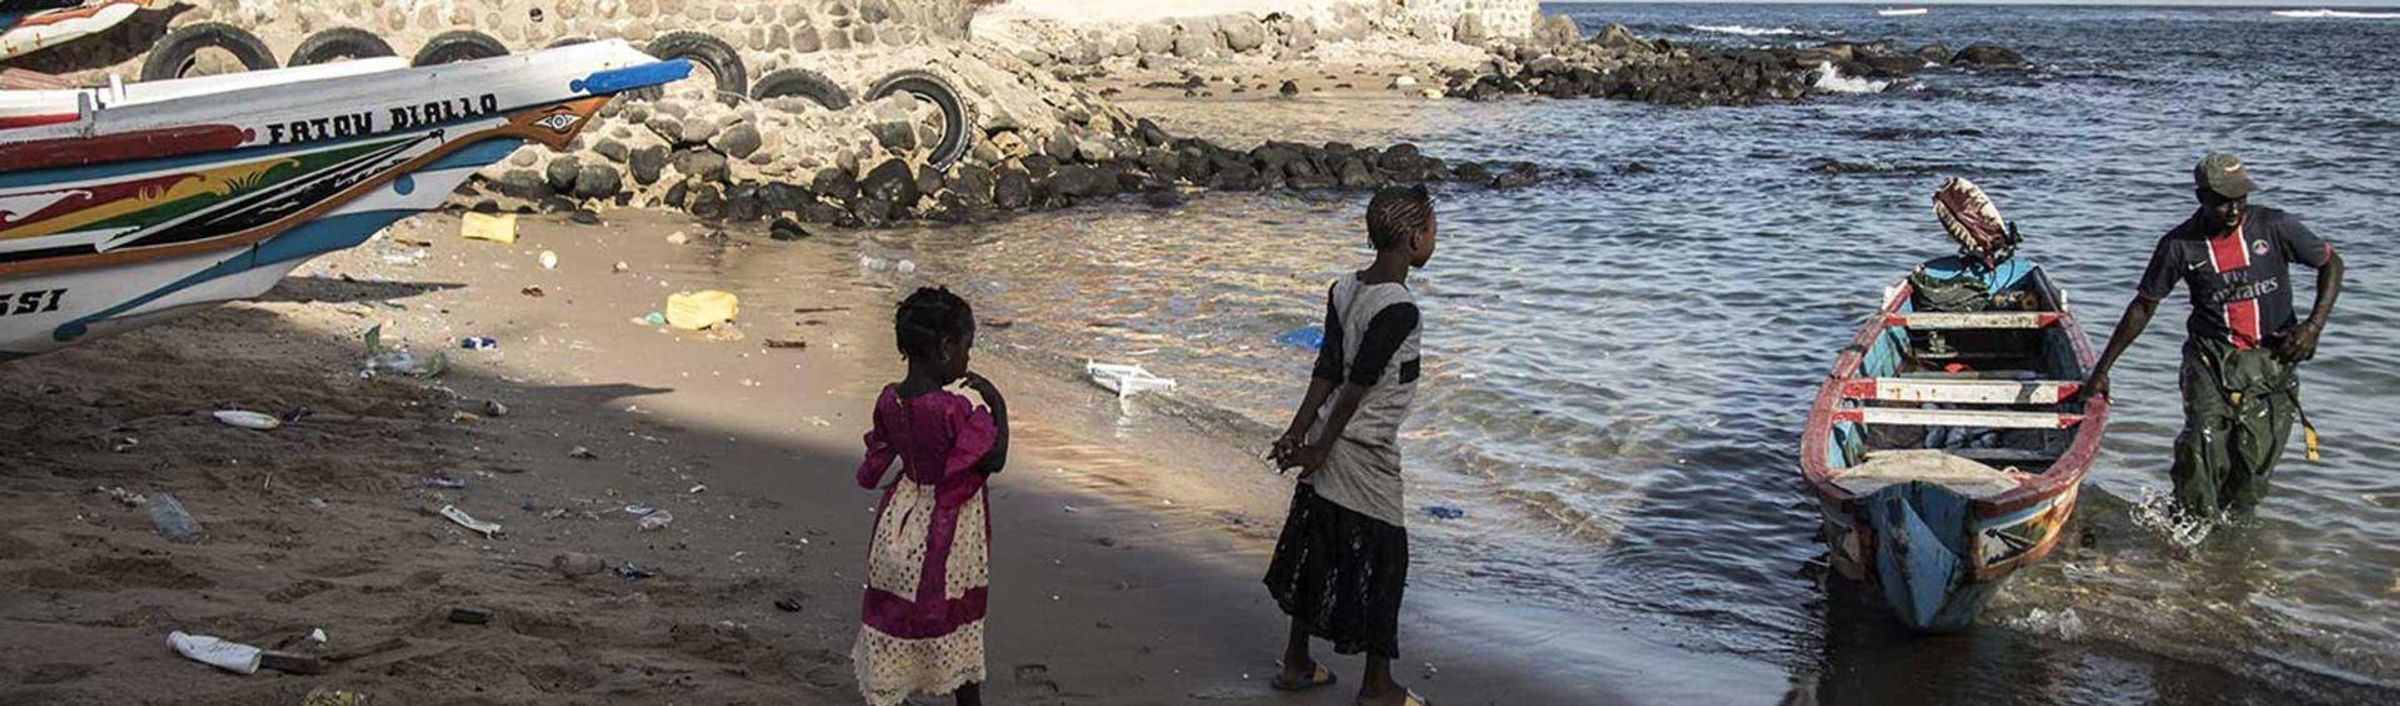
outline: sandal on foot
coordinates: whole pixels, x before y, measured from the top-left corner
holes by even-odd
[[[1309,690],[1333,684],[1338,680],[1337,676],[1321,664],[1314,666],[1308,677],[1302,680],[1289,680],[1286,673],[1279,672],[1271,682],[1271,687],[1277,691],[1296,692]]]

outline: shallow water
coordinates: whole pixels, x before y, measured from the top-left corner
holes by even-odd
[[[2026,76],[1928,75],[1923,90],[1829,98],[1798,106],[1689,110],[1597,101],[1395,102],[1328,106],[1266,100],[1241,105],[1240,120],[1184,125],[1233,142],[1261,139],[1283,126],[1322,131],[1328,115],[1380,115],[1359,137],[1411,139],[1438,156],[1529,160],[1603,172],[1637,161],[1656,171],[1503,192],[1443,188],[1441,251],[1413,283],[1426,314],[1427,382],[1407,438],[1412,506],[1455,505],[1465,518],[1414,517],[1417,581],[1591,611],[1656,617],[1664,640],[1772,660],[1825,700],[2054,702],[2342,702],[2400,687],[2400,446],[2390,419],[2400,408],[2400,356],[2380,345],[2400,328],[2392,236],[2376,216],[2400,191],[2400,21],[2280,18],[2262,10],[1940,7],[1924,18],[1876,18],[1868,6],[1560,6],[1592,28],[1612,19],[1681,41],[1735,43],[1896,37],[1901,43],[1995,41],[2020,48],[2044,68]],[[1948,250],[1927,208],[1930,190],[1951,174],[1980,182],[2029,237],[2022,255],[2044,262],[2077,303],[2096,346],[2107,334],[2157,236],[2190,211],[2189,166],[2211,148],[2243,154],[2269,191],[2257,201],[2295,211],[2346,256],[2351,279],[2317,361],[2303,369],[2309,413],[2327,440],[2322,464],[2291,458],[2258,515],[2187,547],[2150,522],[2180,415],[2173,374],[2186,306],[2179,293],[2116,374],[2117,412],[2079,511],[2076,544],[2013,579],[1973,636],[1906,641],[1824,592],[1814,506],[1799,481],[1794,458],[1809,396],[1882,289],[1915,262]],[[1068,359],[1139,362],[1182,383],[1178,394],[1279,428],[1304,382],[1312,352],[1274,344],[1277,334],[1319,320],[1325,282],[1367,260],[1358,196],[1208,194],[1178,211],[1108,203],[967,229],[876,233],[858,243],[863,269],[963,288],[982,310],[1020,322],[986,341]],[[1794,30],[1786,35],[1692,30],[1696,26]],[[2296,302],[2314,295],[2303,272]]]

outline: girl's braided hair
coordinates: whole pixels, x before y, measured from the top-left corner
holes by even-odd
[[[941,355],[941,346],[947,341],[965,337],[973,324],[973,314],[970,306],[964,299],[942,287],[927,287],[918,289],[898,305],[894,317],[897,348],[905,358],[933,361]]]

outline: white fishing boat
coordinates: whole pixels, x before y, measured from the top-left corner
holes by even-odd
[[[394,59],[370,59],[297,68],[74,90],[0,91],[0,115],[43,116],[0,131],[0,361],[47,351],[215,304],[261,295],[296,266],[317,255],[356,246],[393,221],[434,208],[478,169],[502,159],[525,141],[563,149],[614,94],[681,80],[691,69],[684,60],[661,62],[621,41],[607,40],[485,60],[411,68]]]
[[[1884,17],[1897,17],[1920,16],[1930,13],[1928,8],[1885,8],[1876,10],[1878,15]]]

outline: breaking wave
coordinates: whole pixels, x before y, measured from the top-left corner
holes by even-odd
[[[1739,25],[1691,25],[1687,28],[1698,32],[1747,36],[1792,36],[1819,34],[1821,33],[1785,27],[1767,28],[1763,29]]]
[[[1867,94],[1884,92],[1892,83],[1888,81],[1879,81],[1847,76],[1843,75],[1831,62],[1821,62],[1817,70],[1817,77],[1813,85],[1816,90],[1831,93]]]
[[[2326,9],[2314,10],[2283,10],[2273,11],[2272,14],[2279,17],[2305,19],[2400,19],[2400,13],[2388,13],[2345,11]]]

